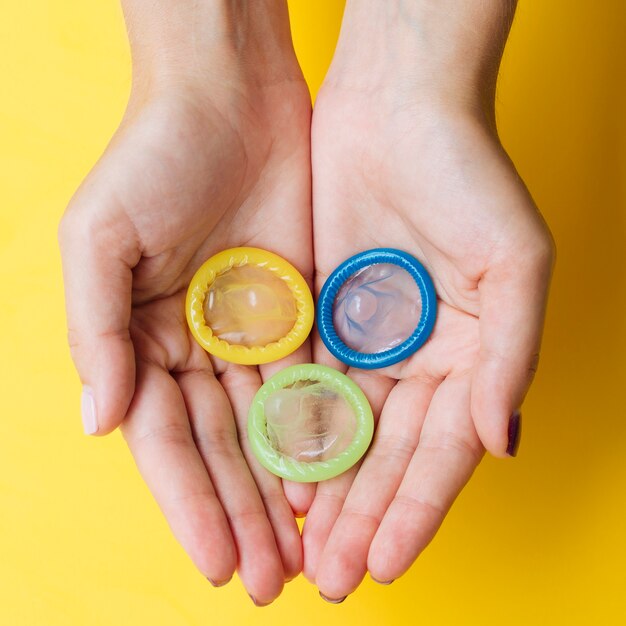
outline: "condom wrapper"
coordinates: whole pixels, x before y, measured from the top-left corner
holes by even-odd
[[[222,251],[209,259],[198,269],[188,288],[186,303],[186,317],[193,336],[206,351],[225,361],[250,365],[266,363],[280,359],[295,351],[306,339],[313,325],[314,307],[311,293],[303,277],[290,263],[269,251],[248,247],[240,247]]]
[[[335,269],[323,286],[318,302],[317,319],[320,335],[325,345],[334,356],[348,365],[363,369],[372,369],[390,366],[410,356],[422,346],[431,334],[436,318],[437,300],[432,280],[423,265],[411,255],[400,250],[381,248],[360,253],[348,259]]]
[[[299,482],[318,482],[339,475],[354,465],[365,453],[372,439],[374,425],[371,407],[361,389],[345,375],[329,367],[313,364],[306,364],[287,367],[266,381],[254,397],[248,416],[248,435],[253,454],[266,469],[283,478]]]

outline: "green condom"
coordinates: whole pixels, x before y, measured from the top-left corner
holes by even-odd
[[[373,435],[373,417],[371,408],[361,389],[347,376],[329,367],[313,364],[305,364],[287,367],[266,381],[254,397],[248,417],[248,435],[253,452],[261,464],[271,472],[283,478],[299,482],[317,482],[335,477],[353,466],[365,454]]]

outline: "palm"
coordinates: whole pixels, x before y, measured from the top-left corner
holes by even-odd
[[[102,179],[114,180],[113,194],[128,228],[134,232],[142,252],[133,273],[134,302],[141,303],[185,289],[196,268],[214,252],[232,245],[264,245],[289,258],[297,258],[302,271],[310,272],[312,268],[307,140],[310,105],[304,83],[282,87],[267,87],[261,95],[241,95],[236,105],[231,102],[224,106],[236,107],[237,113],[225,114],[217,104],[205,99],[195,103],[180,97],[150,103],[137,112],[132,109],[85,188],[90,191]]]
[[[75,197],[72,206],[97,206],[105,196],[114,200],[99,228],[111,228],[111,236],[132,271],[132,283],[104,298],[128,298],[125,287],[132,288],[130,331],[136,366],[134,396],[121,428],[141,471],[179,540],[204,574],[219,582],[228,578],[237,564],[243,583],[258,600],[272,599],[280,592],[284,579],[294,577],[301,569],[302,557],[299,533],[279,479],[268,474],[253,460],[244,438],[246,414],[252,397],[272,367],[256,368],[229,365],[209,358],[188,333],[183,304],[188,282],[201,263],[216,252],[229,247],[247,245],[269,249],[292,261],[306,277],[312,275],[309,142],[310,103],[306,87],[302,81],[269,86],[251,94],[238,92],[236,103],[231,91],[224,106],[205,97],[162,99],[144,106],[132,107],[108,150]],[[119,361],[119,384],[132,390],[133,363]],[[306,345],[294,359],[309,360]]]
[[[471,414],[472,386],[479,360],[484,304],[479,282],[501,258],[504,246],[518,247],[532,237],[527,223],[537,220],[531,200],[502,150],[484,124],[427,114],[385,94],[349,92],[329,85],[321,95],[315,109],[312,138],[315,256],[319,290],[325,277],[351,254],[374,247],[394,247],[409,251],[424,262],[433,276],[440,301],[438,320],[431,340],[409,360],[380,371],[349,370],[349,374],[364,388],[379,419],[373,445],[360,469],[319,486],[304,529],[305,572],[330,597],[340,597],[354,590],[368,569],[379,581],[391,580],[405,571],[434,534],[453,501],[479,461],[484,450]],[[330,360],[319,342],[314,352],[315,360]],[[512,304],[503,303],[502,316]]]

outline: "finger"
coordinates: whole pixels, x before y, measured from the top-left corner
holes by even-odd
[[[239,367],[228,368],[220,377],[220,381],[229,397],[233,410],[237,427],[240,445],[265,507],[266,514],[272,527],[278,551],[277,557],[284,571],[284,577],[280,580],[290,580],[299,574],[302,568],[302,549],[300,535],[292,510],[284,495],[280,478],[272,474],[259,464],[248,443],[247,430],[248,413],[254,396],[261,384],[260,376],[255,368]]]
[[[316,491],[317,483],[300,483],[293,481],[282,479],[282,486],[285,497],[291,508],[294,517],[302,517],[306,516],[314,499]]]
[[[314,483],[302,483],[286,480],[282,480],[282,486],[285,496],[291,507],[294,516],[301,517],[307,513],[314,498],[316,486]],[[286,367],[298,364],[311,363],[311,349],[310,342],[308,339],[300,348],[290,355],[278,361],[260,366],[259,369],[263,382]]]
[[[88,434],[106,434],[118,426],[124,417],[133,395],[135,375],[134,353],[128,329],[131,309],[132,267],[139,261],[140,253],[133,229],[124,215],[94,200],[88,209],[74,203],[64,217],[58,230],[63,266],[68,328],[68,339],[73,359],[84,387],[82,406],[84,430]]]
[[[323,549],[326,544],[334,524],[341,512],[344,503],[358,470],[359,463],[349,470],[334,478],[318,483],[315,496],[305,520],[302,536],[302,542],[304,554],[303,574],[309,582],[315,584],[318,565]]]
[[[339,477],[316,484],[312,499],[308,504],[307,508],[300,511],[307,516],[303,531],[303,544],[304,556],[303,573],[310,582],[314,582],[318,559],[335,520],[341,510],[341,506],[357,471],[356,467]],[[345,374],[348,368],[344,363],[333,357],[321,340],[315,323],[311,338],[312,354],[314,363],[335,369]]]
[[[531,383],[537,367],[552,263],[552,247],[547,243],[538,252],[521,254],[516,259],[517,265],[489,270],[479,283],[480,297],[480,348],[479,361],[472,387],[471,407],[477,431],[484,445],[494,456],[515,455],[519,434],[519,418],[517,412]]]
[[[480,461],[483,449],[470,416],[470,375],[459,378],[447,378],[436,390],[428,410],[420,436],[419,444],[397,492],[387,510],[374,537],[369,551],[367,565],[372,577],[379,582],[390,582],[406,571],[432,538],[441,524],[450,507]]]
[[[227,581],[236,569],[237,552],[227,519],[193,439],[182,395],[178,386],[168,373],[155,365],[150,365],[140,361],[137,374],[137,389],[126,420],[122,423],[122,431],[142,475],[164,514],[175,536],[201,572],[213,582]]]
[[[281,593],[284,579],[283,568],[276,544],[274,533],[256,484],[240,449],[235,421],[227,395],[209,367],[177,372],[176,378],[184,397],[193,430],[194,441],[204,462],[230,525],[238,553],[238,573],[248,592],[258,604],[268,604]]]
[[[321,592],[327,597],[338,599],[344,597],[356,589],[366,573],[369,548],[387,509],[396,493],[417,446],[421,429],[430,401],[438,383],[434,378],[400,381],[392,390],[383,409],[372,446],[365,457],[323,551],[316,574],[316,582]]]
[[[316,581],[319,561],[335,523],[341,512],[344,502],[356,475],[359,470],[359,463],[346,472],[335,478],[318,484],[315,497],[306,519],[303,531],[304,565],[304,575],[312,582]],[[381,413],[382,408],[396,381],[383,375],[379,372],[350,369],[349,375],[361,388],[369,401],[376,422]]]

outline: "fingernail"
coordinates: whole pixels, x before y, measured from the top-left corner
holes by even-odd
[[[377,579],[370,575],[371,579],[378,584],[386,586],[389,585],[394,582],[395,579],[393,579],[386,581],[381,581]]]
[[[333,599],[326,596],[320,591],[319,590],[319,594],[322,599],[329,603],[334,604],[338,604],[343,603],[347,596],[342,597],[337,599]]]
[[[224,586],[231,581],[232,577],[233,576],[221,581],[215,581],[208,577],[207,578],[207,579],[211,584],[214,587],[220,587]]]
[[[94,435],[98,430],[98,426],[96,414],[96,406],[92,388],[86,385],[82,388],[81,403],[81,412],[84,431],[86,435]]]
[[[521,436],[521,415],[520,411],[516,411],[510,416],[508,427],[508,443],[506,452],[509,456],[514,457],[517,455]]]
[[[249,595],[249,596],[254,604],[258,607],[263,607],[267,606],[272,603],[270,602],[263,603],[259,601],[255,598],[255,597],[250,594]]]

